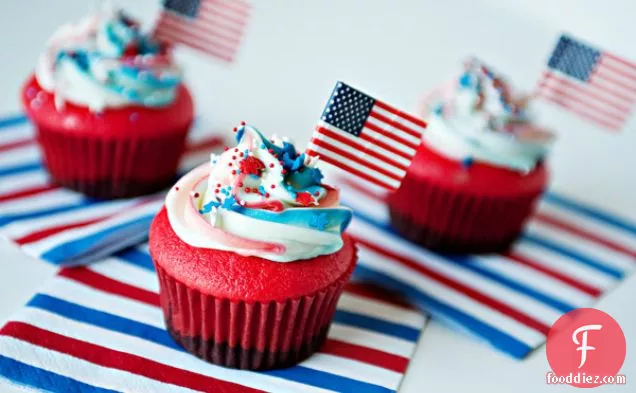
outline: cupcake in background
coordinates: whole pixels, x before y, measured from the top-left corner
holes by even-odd
[[[552,134],[535,124],[528,110],[529,97],[517,93],[505,80],[479,61],[468,61],[461,75],[426,97],[423,113],[428,123],[427,133],[399,190],[388,197],[390,212],[393,226],[410,240],[437,251],[456,253],[486,253],[506,250],[520,234],[526,220],[532,214],[536,201],[548,186],[548,172],[544,160],[554,139]]]
[[[339,204],[339,191],[322,183],[322,173],[316,166],[316,159],[297,152],[293,144],[282,138],[267,139],[253,127],[243,126],[235,130],[238,144],[185,175],[168,193],[164,207],[151,224],[149,248],[160,280],[160,299],[168,330],[175,341],[196,356],[222,366],[246,369],[267,369],[291,366],[303,360],[319,349],[325,340],[339,297],[355,266],[356,250],[352,240],[343,233],[351,219],[352,212]]]
[[[154,192],[168,186],[174,178],[194,114],[192,98],[187,88],[183,85],[181,71],[174,63],[169,48],[141,32],[139,24],[119,10],[108,7],[75,24],[61,26],[49,41],[45,52],[41,55],[34,73],[28,79],[22,90],[22,102],[28,116],[34,124],[38,140],[43,151],[45,164],[55,182],[93,197],[104,198],[130,197]]]

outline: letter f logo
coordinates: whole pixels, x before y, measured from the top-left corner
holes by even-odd
[[[587,346],[588,340],[588,331],[593,330],[601,330],[602,325],[586,325],[582,326],[575,330],[572,336],[572,339],[575,344],[580,345],[576,350],[581,352],[581,362],[578,368],[580,369],[585,363],[588,350],[595,350],[596,348],[592,346]],[[578,339],[577,335],[582,332],[582,339],[580,343]]]

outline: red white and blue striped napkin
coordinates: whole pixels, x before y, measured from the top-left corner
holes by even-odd
[[[636,225],[594,207],[583,205],[561,194],[549,193],[541,201],[537,214],[530,220],[525,233],[510,252],[502,255],[474,256],[439,255],[400,238],[391,228],[383,195],[348,179],[342,186],[343,202],[354,208],[354,219],[347,232],[358,240],[359,260],[356,275],[400,292],[423,310],[461,330],[487,342],[499,350],[518,358],[523,358],[544,342],[551,326],[561,315],[575,308],[591,306],[597,298],[611,289],[632,272],[636,266]]]
[[[95,200],[52,184],[40,160],[40,150],[35,142],[32,127],[24,116],[15,116],[0,119],[0,234],[21,245],[25,252],[58,265],[69,265],[82,264],[101,259],[125,248],[145,241],[150,221],[163,202],[163,194],[124,200],[108,201]],[[222,139],[206,132],[199,119],[195,125],[188,150],[181,164],[181,169],[186,170],[206,160],[211,150],[222,146]]]
[[[27,388],[57,392],[142,392],[149,393],[172,392],[317,392],[396,392],[415,348],[417,339],[426,322],[424,316],[403,303],[366,285],[350,282],[339,302],[326,345],[319,352],[297,366],[286,369],[261,372],[234,370],[209,364],[187,353],[173,342],[166,331],[158,297],[158,284],[146,246],[127,250],[103,261],[84,267],[65,268],[0,330],[0,377]]]

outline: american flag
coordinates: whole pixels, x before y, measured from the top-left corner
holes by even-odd
[[[155,37],[176,44],[183,44],[229,62],[233,60],[238,49],[251,11],[251,4],[245,0],[164,0],[163,9],[155,28]]]
[[[307,149],[307,154],[311,156],[319,156],[321,160],[345,170],[349,173],[388,190],[393,190],[398,188],[419,145],[426,123],[420,119],[400,111],[391,106],[341,82],[338,82],[317,126]]]
[[[566,109],[592,123],[610,130],[619,130],[623,128],[631,116],[636,98],[636,63],[624,59],[609,52],[598,49],[567,35],[562,35],[559,40],[548,62],[548,66],[539,82],[536,95]]]

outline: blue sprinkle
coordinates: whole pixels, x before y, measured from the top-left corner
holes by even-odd
[[[462,160],[462,165],[466,168],[467,168],[473,165],[474,161],[475,160],[471,157],[467,157]]]
[[[261,146],[261,149],[266,149],[266,145],[265,144],[261,144],[260,148]]]
[[[472,78],[470,74],[471,73],[466,72],[461,76],[459,80],[460,86],[468,88],[469,87],[472,85]]]
[[[307,168],[304,170],[309,172],[309,175],[312,180],[314,184],[320,184],[324,176],[320,170],[321,169],[315,168]]]
[[[212,209],[213,208],[221,206],[219,205],[221,204],[215,201],[211,201],[204,205],[203,208],[198,212],[201,214],[205,214],[209,213]]]
[[[240,207],[236,202],[236,200],[234,196],[228,196],[223,202],[222,206],[221,207],[225,209],[232,210],[236,210],[240,208]]]
[[[296,158],[292,166],[292,170],[295,171],[300,169],[304,164],[305,159],[305,155],[303,152],[300,156],[296,157]]]
[[[444,105],[440,103],[441,104],[436,105],[434,109],[433,110],[434,113],[438,115],[442,115],[444,111]]]

